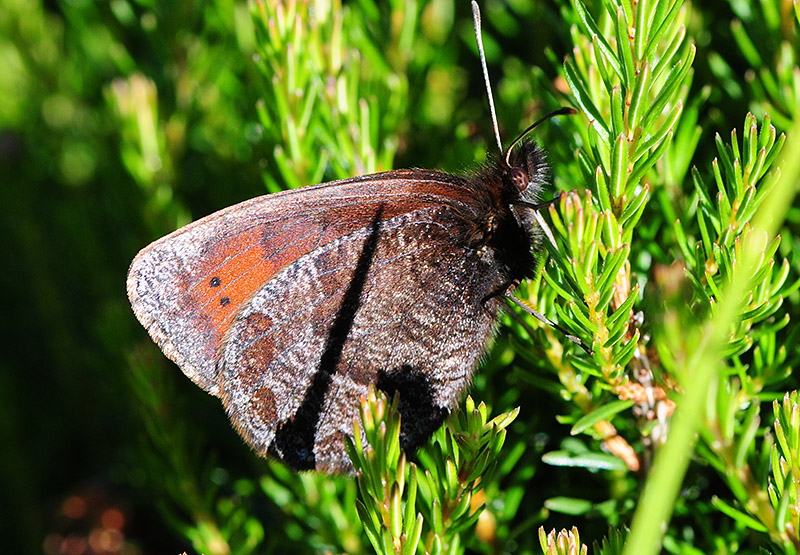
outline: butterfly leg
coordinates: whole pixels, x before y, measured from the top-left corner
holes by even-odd
[[[568,339],[582,348],[587,354],[592,355],[594,354],[593,350],[588,346],[578,337],[572,334],[567,330],[537,311],[526,302],[514,296],[513,292],[519,284],[519,280],[514,280],[506,289],[503,294],[506,299],[540,321],[552,327],[564,335]]]

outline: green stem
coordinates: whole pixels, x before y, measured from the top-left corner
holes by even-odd
[[[679,404],[672,422],[668,440],[656,455],[651,474],[646,483],[632,523],[631,532],[624,551],[626,555],[658,554],[663,536],[695,445],[697,431],[703,420],[703,410],[709,386],[725,363],[720,354],[727,341],[730,330],[737,317],[739,301],[744,295],[760,255],[760,249],[752,240],[743,247],[739,268],[720,300],[715,316],[702,329],[694,350],[678,373],[692,378],[684,383],[685,393]],[[800,168],[800,156],[785,155],[781,165],[782,175],[772,194],[766,199],[754,219],[753,227],[773,237],[785,218],[796,191]],[[800,119],[788,135],[790,144],[783,152],[792,153],[800,151]]]

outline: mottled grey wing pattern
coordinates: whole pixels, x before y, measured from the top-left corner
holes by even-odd
[[[344,434],[352,435],[352,421],[358,414],[359,400],[371,382],[386,392],[401,391],[402,440],[406,448],[418,446],[440,424],[468,384],[486,343],[490,340],[499,303],[495,295],[507,285],[500,271],[486,261],[487,254],[463,245],[467,224],[449,206],[438,206],[383,219],[380,210],[368,226],[314,250],[277,272],[240,310],[224,337],[220,367],[221,398],[235,427],[260,454],[273,454],[296,468],[341,472],[353,471],[344,447]]]

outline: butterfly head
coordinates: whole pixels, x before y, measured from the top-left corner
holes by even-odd
[[[504,187],[511,203],[520,201],[535,203],[542,187],[549,179],[549,168],[544,151],[533,140],[523,140],[514,150],[507,153],[504,159],[505,165],[504,174]]]
[[[535,203],[537,194],[547,180],[549,167],[543,150],[534,141],[524,138],[540,124],[557,115],[573,114],[578,113],[572,108],[564,107],[548,114],[533,123],[518,136],[504,152],[502,160],[504,180],[512,195],[511,203]]]

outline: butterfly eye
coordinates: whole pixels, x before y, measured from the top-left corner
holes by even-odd
[[[519,167],[515,167],[510,170],[509,176],[512,183],[518,190],[521,193],[527,189],[529,182],[527,174],[523,169]]]

